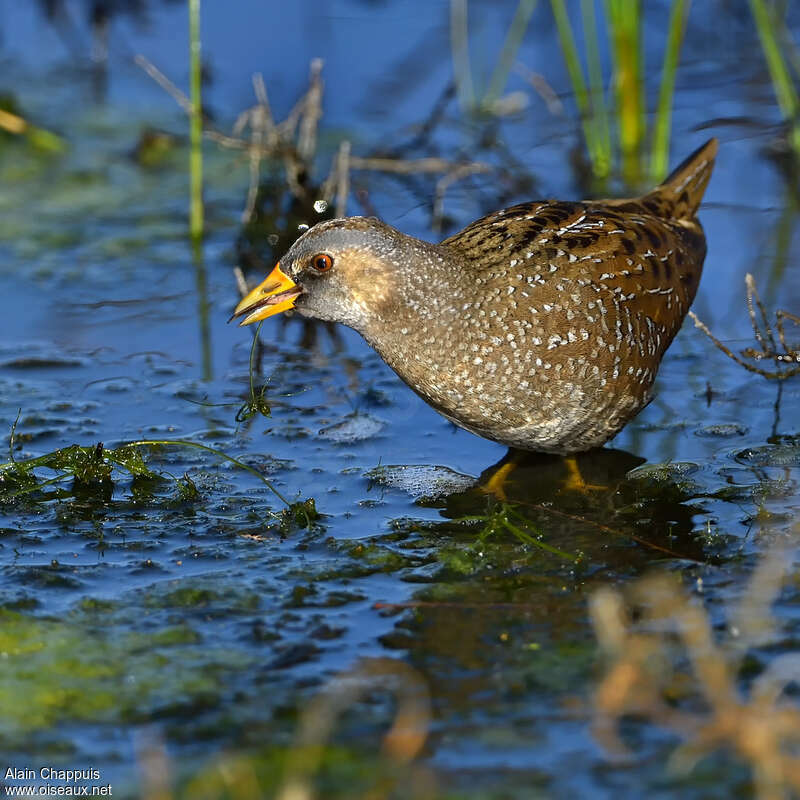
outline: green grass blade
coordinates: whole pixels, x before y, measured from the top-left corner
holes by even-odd
[[[646,127],[643,82],[641,33],[642,29],[641,0],[606,0],[606,11],[611,37],[611,46],[614,65],[614,83],[616,95],[616,109],[623,175],[628,183],[635,184],[641,180],[640,155]]]
[[[800,101],[781,51],[776,32],[776,22],[764,0],[750,0],[750,5],[779,106],[784,117],[791,125],[790,141],[796,153],[800,156],[800,122],[798,118],[800,111]]]
[[[566,9],[565,0],[551,0],[551,6],[555,21],[562,51],[583,125],[584,133],[594,174],[601,179],[608,176],[608,164],[603,162],[603,150],[593,117],[587,89],[570,21]]]
[[[598,156],[602,161],[605,173],[609,174],[611,163],[611,145],[607,107],[598,40],[598,35],[595,8],[595,0],[581,0],[581,9],[587,60],[591,105],[595,130],[597,138]]]
[[[800,49],[792,34],[786,22],[785,9],[782,17],[776,21],[778,29],[779,45],[781,47],[795,79],[800,79]]]
[[[673,97],[679,58],[689,12],[691,0],[675,0],[672,4],[657,107],[655,116],[650,170],[651,178],[658,181],[666,176],[669,163],[669,147]]]
[[[454,77],[457,94],[463,112],[474,110],[475,102],[469,51],[467,0],[451,0],[450,9],[450,38]]]
[[[202,373],[204,381],[210,381],[213,377],[213,367],[210,316],[211,305],[209,301],[208,280],[206,268],[204,261],[202,242],[200,238],[202,234],[202,207],[200,213],[201,227],[199,233],[192,233],[192,250],[195,272],[198,309],[198,318],[200,330],[200,338],[202,357]]]
[[[204,221],[203,198],[202,118],[201,83],[200,0],[188,0],[189,16],[190,62],[190,95],[192,107],[190,118],[190,237],[197,242],[203,235]]]
[[[539,0],[519,0],[517,7],[490,81],[489,88],[484,99],[484,104],[490,107],[503,93],[515,58],[531,19]]]

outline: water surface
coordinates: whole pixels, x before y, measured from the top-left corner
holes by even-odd
[[[298,714],[331,676],[367,657],[392,657],[413,666],[430,689],[433,713],[422,763],[438,783],[437,796],[727,796],[748,791],[747,771],[733,760],[710,759],[687,778],[677,778],[663,766],[676,741],[661,728],[641,721],[626,731],[638,757],[620,767],[589,732],[591,689],[601,672],[586,602],[595,588],[626,585],[656,567],[678,574],[723,636],[726,608],[741,598],[756,560],[777,541],[797,541],[800,382],[778,386],[735,366],[688,322],[663,360],[655,399],[606,449],[581,460],[586,480],[607,488],[587,496],[559,491],[566,469],[558,459],[533,459],[511,474],[506,496],[531,533],[575,561],[518,540],[505,529],[481,538],[482,523],[466,520],[498,509],[477,485],[505,455],[504,448],[457,429],[422,403],[353,332],[279,319],[266,321],[259,367],[272,415],[236,422],[237,409],[248,399],[252,331],[225,324],[238,295],[232,269],[248,178],[246,159],[206,145],[208,233],[199,262],[186,239],[188,179],[184,144],[156,168],[143,168],[131,155],[146,125],[185,134],[186,120],[170,99],[129,61],[141,51],[179,84],[186,84],[185,11],[179,3],[151,6],[146,23],[114,17],[105,86],[34,9],[4,4],[1,83],[37,122],[65,137],[67,152],[49,159],[5,139],[0,148],[0,419],[9,431],[19,412],[14,456],[20,460],[70,445],[181,438],[218,448],[262,472],[291,502],[312,497],[322,517],[309,528],[285,522],[280,501],[256,477],[204,451],[174,447],[145,453],[150,468],[193,481],[199,496],[187,497],[174,482],[133,481],[121,473],[106,493],[73,491],[70,484],[4,507],[0,524],[0,708],[0,750],[14,766],[92,765],[125,796],[138,796],[147,748],[163,745],[177,786],[232,752],[251,758],[267,795],[276,785]],[[342,136],[362,155],[407,142],[451,80],[447,3],[351,3],[206,5],[202,31],[211,78],[206,97],[221,128],[252,102],[251,72],[263,71],[275,112],[282,117],[305,86],[310,57],[325,58],[325,111],[318,166],[323,175]],[[721,138],[720,156],[702,215],[710,246],[695,311],[735,350],[752,344],[744,302],[744,274],[752,272],[767,307],[800,310],[795,189],[763,151],[778,136],[777,112],[748,16],[724,18],[725,32],[711,38],[722,2],[693,10],[675,101],[674,161],[713,134]],[[464,154],[502,165],[511,152],[530,186],[489,177],[457,184],[446,197],[452,231],[501,204],[541,196],[575,197],[582,191],[569,159],[580,139],[549,14],[542,3],[518,58],[563,93],[567,114],[554,117],[533,92],[526,111],[498,122],[465,119],[454,100],[416,156]],[[351,710],[336,734],[328,792],[346,796],[380,770],[376,744],[392,712],[388,695],[377,692]],[[430,238],[431,182],[362,174],[358,181],[382,217],[410,234]],[[515,3],[471,3],[476,69],[487,75]],[[790,579],[775,609],[779,623],[770,642],[755,654],[750,678],[795,645],[798,634],[798,583]],[[658,41],[657,8],[646,32]]]

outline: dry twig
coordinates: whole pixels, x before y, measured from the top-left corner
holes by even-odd
[[[440,158],[405,159],[360,157],[351,155],[350,141],[343,141],[333,161],[329,175],[317,190],[311,182],[316,153],[324,87],[322,79],[322,60],[314,59],[310,66],[309,87],[282,122],[275,122],[262,76],[257,74],[253,80],[257,103],[239,114],[230,134],[216,129],[205,119],[205,136],[225,148],[245,151],[248,155],[250,178],[247,197],[242,217],[245,223],[251,220],[255,207],[263,158],[282,161],[287,187],[293,196],[306,202],[335,203],[337,217],[345,216],[351,183],[350,176],[353,169],[403,175],[422,174],[440,175],[434,191],[432,226],[437,229],[441,225],[444,195],[453,183],[470,175],[490,172],[491,166],[480,162],[455,162]],[[191,112],[191,102],[159,69],[143,56],[137,55],[134,61],[154,80],[187,112]]]
[[[783,380],[800,373],[800,348],[788,346],[786,340],[784,323],[785,319],[800,327],[800,317],[789,312],[781,310],[775,312],[777,336],[777,343],[765,309],[758,294],[753,277],[749,272],[746,276],[746,303],[755,338],[761,349],[745,348],[739,356],[719,340],[693,311],[689,311],[689,315],[700,330],[704,332],[719,349],[739,365],[768,379]],[[746,358],[757,362],[768,358],[775,363],[776,370],[770,371],[749,362]],[[786,363],[798,365],[787,368],[782,368]],[[757,308],[760,316],[759,320],[756,310]]]
[[[184,93],[157,68],[151,61],[141,54],[137,54],[134,58],[135,63],[172,97],[175,101],[187,114],[191,114],[193,110],[192,103],[188,96]]]

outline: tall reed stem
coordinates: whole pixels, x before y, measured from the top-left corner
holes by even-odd
[[[616,104],[623,175],[628,183],[635,184],[641,180],[640,159],[640,147],[644,138],[646,122],[645,115],[641,33],[642,29],[641,0],[606,0],[606,10],[610,31],[615,73]]]
[[[451,0],[450,9],[450,26],[451,48],[454,76],[458,96],[462,111],[467,112],[474,108],[475,98],[469,52],[468,19],[467,0]]]
[[[188,0],[189,16],[190,62],[190,95],[191,103],[190,126],[190,237],[197,242],[202,238],[204,229],[203,190],[202,118],[201,79],[200,0]]]
[[[565,61],[583,126],[585,138],[594,174],[600,178],[608,177],[610,169],[610,161],[604,153],[602,138],[597,131],[597,124],[592,109],[571,25],[564,0],[551,0],[551,5],[558,32],[561,48]]]
[[[606,175],[610,172],[612,156],[607,104],[602,72],[595,6],[595,0],[581,0],[581,10],[587,61],[592,117],[592,125],[596,139],[595,147],[602,174]]]
[[[671,11],[662,71],[661,82],[654,126],[650,170],[650,177],[658,181],[666,176],[669,163],[669,148],[674,90],[680,53],[686,26],[691,0],[674,0]]]
[[[489,106],[500,97],[505,88],[511,69],[532,15],[539,0],[519,0],[518,5],[492,75],[488,89],[483,102]]]

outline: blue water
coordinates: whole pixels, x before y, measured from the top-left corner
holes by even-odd
[[[740,597],[754,562],[773,540],[790,537],[798,509],[798,380],[786,382],[777,405],[777,386],[732,364],[688,320],[663,362],[656,399],[610,445],[616,450],[587,460],[586,471],[624,487],[593,502],[555,495],[558,464],[533,465],[512,477],[509,493],[549,545],[583,556],[578,568],[505,535],[476,550],[476,527],[448,520],[486,512],[487,497],[464,486],[501,460],[506,449],[457,429],[422,403],[351,330],[318,328],[310,345],[302,321],[271,319],[261,328],[271,416],[236,424],[236,411],[248,396],[251,332],[225,322],[238,297],[232,269],[248,178],[246,158],[205,145],[208,234],[199,266],[186,238],[188,182],[184,147],[162,168],[142,169],[130,156],[144,125],[186,134],[186,120],[170,98],[130,61],[141,52],[182,88],[187,86],[186,10],[181,3],[150,6],[146,21],[113,17],[106,85],[101,90],[88,59],[91,39],[81,3],[69,4],[81,50],[74,54],[33,5],[1,3],[0,90],[12,91],[29,117],[67,139],[67,153],[47,160],[5,141],[0,154],[0,421],[9,430],[20,409],[18,460],[72,444],[112,446],[140,438],[187,439],[223,450],[261,471],[292,501],[312,496],[323,517],[312,530],[281,527],[272,515],[283,506],[256,477],[206,453],[178,448],[148,455],[151,467],[193,477],[201,494],[195,503],[179,502],[170,483],[144,494],[123,475],[103,502],[65,493],[46,502],[5,507],[0,520],[0,606],[55,627],[40,641],[38,678],[14,663],[0,679],[0,699],[31,695],[31,723],[16,701],[0,727],[0,751],[16,766],[92,764],[124,794],[139,794],[142,742],[163,741],[176,779],[197,773],[225,752],[258,753],[290,743],[295,717],[330,676],[366,657],[389,656],[413,665],[430,688],[434,713],[423,761],[458,796],[707,796],[707,783],[675,782],[663,768],[674,742],[655,725],[637,730],[640,763],[617,769],[590,734],[587,710],[597,655],[585,605],[592,589],[628,582],[657,564],[679,573],[692,588],[701,577],[715,624],[725,617],[719,609]],[[306,85],[310,58],[324,58],[325,99],[317,167],[320,179],[343,136],[359,155],[409,140],[452,78],[448,3],[240,3],[203,6],[203,52],[212,78],[205,95],[217,126],[226,129],[253,100],[251,74],[263,72],[274,113],[282,119]],[[715,2],[693,11],[675,98],[673,162],[714,134],[722,142],[702,216],[710,247],[695,311],[733,350],[753,344],[744,302],[744,274],[752,272],[767,308],[800,309],[797,234],[787,178],[763,153],[778,134],[778,115],[749,18],[721,18]],[[515,73],[508,89],[528,92],[528,108],[496,123],[466,118],[452,100],[421,155],[472,157],[501,166],[505,149],[530,173],[533,190],[498,177],[456,183],[445,198],[454,230],[503,202],[582,193],[569,156],[581,139],[547,4],[540,4],[517,59],[546,78],[565,103],[565,114],[553,115]],[[357,179],[382,217],[408,233],[430,239],[431,183],[362,173]],[[469,3],[475,83],[486,83],[516,3]],[[385,709],[374,702],[361,705],[334,740],[358,757],[373,758]],[[106,676],[71,678],[52,639],[85,644],[85,660],[114,665]],[[773,646],[784,653],[797,635],[797,594],[782,598]],[[656,90],[664,8],[648,6],[648,76]],[[644,462],[671,465],[679,493],[624,477]],[[46,715],[39,692],[64,684],[77,693],[78,702],[57,698]],[[711,767],[712,779],[730,794],[741,775]],[[417,608],[380,609],[375,604],[423,603]],[[189,630],[178,645],[157,637]],[[119,698],[102,709],[101,691]],[[624,532],[615,539],[598,524]],[[362,213],[351,195],[349,213]]]

